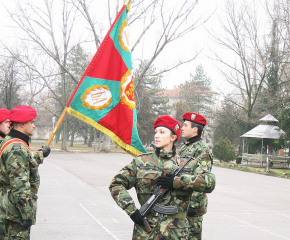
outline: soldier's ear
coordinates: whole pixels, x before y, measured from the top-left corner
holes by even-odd
[[[175,142],[177,139],[177,135],[173,134],[172,133],[170,141]]]

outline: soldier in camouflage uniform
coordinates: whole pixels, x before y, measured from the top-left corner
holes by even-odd
[[[9,133],[10,129],[10,123],[9,118],[10,112],[9,110],[4,108],[0,108],[0,145],[7,134]],[[4,235],[4,225],[2,220],[0,218],[0,238],[1,240],[1,235]]]
[[[3,232],[0,232],[0,240],[11,240],[13,239],[30,240],[30,228],[32,224],[35,224],[36,216],[36,208],[37,194],[39,183],[38,165],[43,162],[43,157],[48,156],[51,148],[44,146],[32,155],[29,146],[29,138],[33,133],[34,127],[35,129],[34,120],[37,115],[35,109],[27,106],[20,106],[11,110],[9,118],[12,123],[12,128],[9,134],[4,139],[0,147],[0,218],[3,224]]]
[[[0,108],[0,145],[1,143],[7,134],[9,133],[10,129],[10,123],[9,118],[10,112],[9,110],[4,108]]]
[[[184,137],[186,141],[179,152],[180,156],[190,155],[195,159],[199,160],[202,166],[207,166],[207,169],[211,170],[212,166],[212,155],[209,150],[209,147],[201,140],[201,136],[203,129],[206,124],[206,119],[202,115],[192,112],[188,112],[183,115],[184,124],[182,128],[182,137]],[[190,204],[188,210],[188,220],[190,224],[190,231],[189,240],[198,240],[202,239],[202,226],[203,216],[207,211],[207,205],[208,201],[207,194],[203,192],[196,192],[196,191],[192,193]]]
[[[131,163],[125,166],[113,179],[109,187],[113,198],[116,202],[130,217],[134,221],[133,240],[161,240],[173,239],[175,240],[188,239],[189,229],[189,224],[186,217],[186,213],[192,191],[211,193],[215,186],[215,176],[207,170],[207,166],[202,166],[199,161],[193,160],[183,169],[182,173],[177,176],[170,174],[175,169],[183,165],[187,159],[176,157],[176,149],[174,144],[180,137],[180,126],[179,122],[169,116],[162,116],[157,118],[154,124],[155,132],[155,143],[156,147],[155,152],[151,153],[143,154],[133,159]],[[167,206],[176,206],[178,209],[178,213],[173,215],[163,215],[157,212],[152,212],[148,214],[147,219],[152,230],[149,234],[145,229],[143,219],[132,198],[127,191],[134,187],[137,193],[138,199],[141,206],[147,201],[152,194],[155,188],[160,186],[171,190],[157,203]]]

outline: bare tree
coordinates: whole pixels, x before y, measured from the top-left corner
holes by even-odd
[[[253,109],[256,103],[258,97],[261,92],[262,87],[265,82],[268,71],[268,55],[267,48],[265,48],[266,42],[265,34],[261,31],[261,27],[264,23],[260,21],[258,13],[252,3],[245,2],[240,6],[234,1],[230,0],[226,2],[226,20],[220,19],[223,32],[218,34],[213,33],[212,35],[217,43],[223,47],[224,51],[221,53],[215,53],[215,59],[224,66],[220,68],[220,70],[224,78],[231,86],[233,90],[231,95],[225,95],[226,100],[232,102],[244,111],[246,115],[246,120],[249,124],[252,118]]]
[[[20,98],[21,94],[20,93],[20,89],[21,85],[19,76],[20,74],[19,65],[17,65],[17,61],[13,58],[2,57],[3,60],[0,64],[0,98],[1,106],[11,110],[13,108],[17,106],[21,102]]]
[[[7,10],[11,18],[16,25],[23,32],[17,35],[21,41],[21,42],[26,43],[30,50],[26,55],[17,57],[17,60],[21,63],[31,72],[36,76],[33,80],[42,81],[42,85],[44,85],[48,88],[59,105],[61,109],[64,109],[68,100],[69,92],[67,88],[69,79],[72,79],[76,84],[78,81],[73,74],[67,69],[67,59],[69,51],[74,45],[70,43],[72,40],[72,33],[77,16],[74,6],[67,1],[62,1],[60,18],[60,22],[55,20],[54,9],[54,1],[45,0],[37,5],[32,4],[31,1],[15,1],[17,7],[16,11]],[[62,146],[63,151],[67,149],[67,119],[65,119],[63,123]],[[10,52],[10,54],[16,57],[13,48],[9,47],[5,44],[5,48]],[[52,80],[55,80],[56,75],[58,83],[60,84],[51,84]],[[60,26],[60,31],[56,31],[56,26]],[[55,90],[56,85],[59,91]],[[37,56],[37,63],[35,56]]]

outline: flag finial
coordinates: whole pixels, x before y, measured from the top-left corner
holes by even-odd
[[[125,4],[127,7],[127,8],[128,13],[131,9],[131,7],[130,0],[127,0]]]

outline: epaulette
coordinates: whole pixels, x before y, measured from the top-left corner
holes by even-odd
[[[153,153],[146,152],[148,153],[144,153],[137,156],[138,157],[147,156]]]

